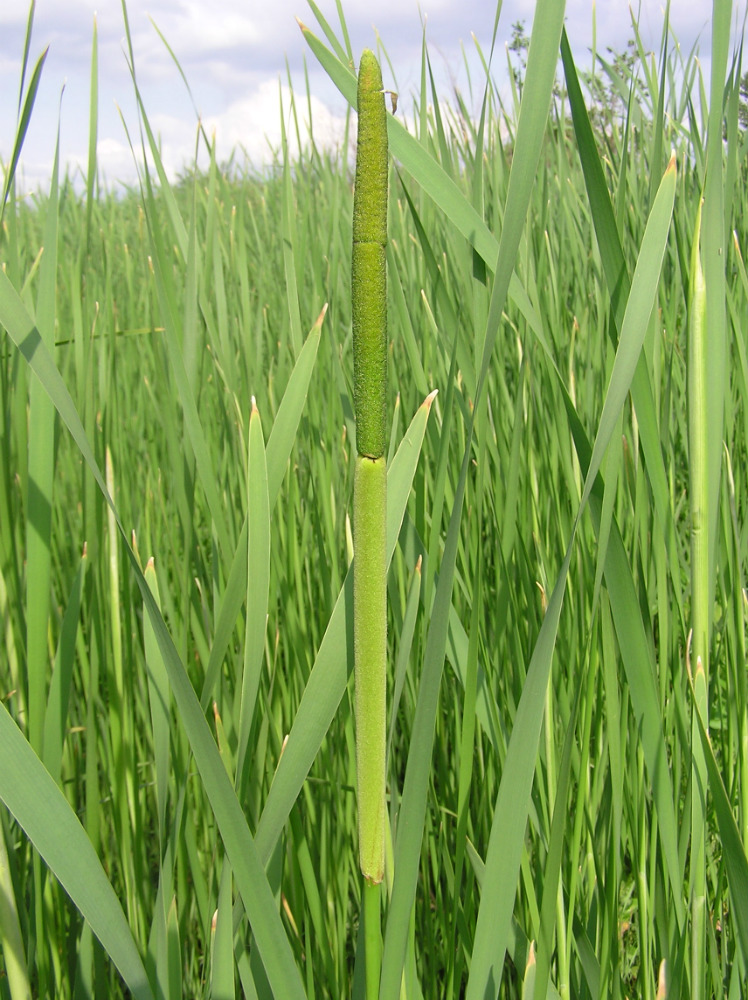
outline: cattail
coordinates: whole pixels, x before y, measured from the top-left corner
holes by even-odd
[[[358,83],[358,136],[353,221],[352,276],[352,304],[354,367],[354,402],[356,422],[357,453],[354,482],[354,631],[356,740],[360,869],[370,883],[381,883],[384,873],[386,664],[386,337],[387,150],[387,125],[381,70],[373,53],[366,49],[361,56]]]

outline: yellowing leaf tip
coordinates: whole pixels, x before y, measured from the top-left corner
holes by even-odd
[[[526,970],[535,965],[536,965],[536,955],[535,944],[534,940],[531,941],[526,966]]]
[[[326,302],[323,306],[321,311],[315,322],[315,327],[321,327],[323,321],[326,315],[328,308],[328,303]]]

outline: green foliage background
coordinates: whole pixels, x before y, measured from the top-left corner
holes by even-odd
[[[389,621],[388,837],[381,996],[742,997],[748,956],[748,705],[745,646],[747,414],[746,135],[740,130],[740,53],[729,53],[730,3],[714,4],[711,81],[663,35],[659,54],[648,56],[634,27],[633,59],[601,60],[580,90],[557,0],[539,2],[521,82],[507,104],[488,76],[470,83],[483,111],[474,121],[460,95],[448,106],[432,92],[428,50],[413,122],[390,117],[388,597]],[[285,143],[269,176],[211,166],[170,185],[141,104],[146,162],[139,189],[118,198],[96,186],[96,42],[94,36],[90,167],[83,195],[66,179],[35,199],[17,197],[9,164],[0,245],[0,449],[0,694],[1,997],[362,997],[352,698],[351,490],[355,442],[352,401],[350,278],[352,163],[347,141],[337,153],[318,148],[295,102],[290,117],[305,150],[293,161]],[[304,32],[312,51],[352,104],[355,82],[344,22],[334,29],[313,6],[319,29]],[[691,556],[695,493],[706,496],[706,569]],[[18,149],[36,89],[29,33]],[[705,605],[707,647],[688,645],[697,593]],[[694,442],[704,439],[708,464],[699,484],[688,482]],[[693,345],[705,329],[704,364]]]

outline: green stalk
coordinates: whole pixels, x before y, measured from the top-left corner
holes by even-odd
[[[9,990],[12,1000],[32,1000],[24,944],[10,868],[3,824],[0,821],[0,944],[5,963],[6,976]]]
[[[358,455],[354,481],[354,625],[360,866],[365,877],[376,884],[382,881],[384,870],[386,624],[385,528],[386,498],[386,461],[384,455],[386,439],[386,275],[387,149],[386,116],[380,68],[372,52],[365,50],[361,59],[358,87],[359,122],[353,221],[352,276],[352,304],[354,359],[354,398]]]
[[[380,910],[381,904],[381,884],[372,882],[367,879],[364,882],[364,923],[366,966],[365,975],[367,1000],[378,997],[381,965],[382,945]]]
[[[376,884],[381,883],[384,873],[386,668],[386,466],[384,458],[372,459],[359,455],[356,459],[354,482],[354,631],[356,735],[359,853],[360,868],[366,879]]]
[[[691,996],[697,998],[705,995],[706,923],[706,881],[705,838],[707,781],[706,762],[699,736],[696,708],[707,727],[709,722],[708,703],[708,656],[710,571],[709,566],[709,480],[706,438],[707,417],[706,366],[706,289],[700,259],[701,205],[698,211],[691,259],[688,358],[688,406],[691,537],[691,600],[692,632],[690,661],[692,666],[695,701],[692,722],[693,763],[692,768],[691,867],[692,944],[691,961]]]
[[[386,300],[387,178],[387,126],[381,70],[372,51],[362,52],[358,81],[358,138],[353,219],[352,276],[352,309],[354,364],[354,396],[357,448],[354,482],[354,638],[359,860],[364,879],[366,990],[368,1000],[378,997],[381,962],[380,885],[384,876],[385,834],[386,654],[386,349],[387,331]]]

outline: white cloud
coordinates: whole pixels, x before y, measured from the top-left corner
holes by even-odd
[[[280,150],[282,140],[281,123],[281,107],[287,138],[293,153],[296,147],[296,133],[292,118],[292,93],[287,86],[280,87],[277,81],[268,80],[260,84],[253,93],[232,103],[226,110],[217,115],[208,116],[203,122],[209,137],[215,135],[218,159],[227,159],[233,150],[242,150],[253,165],[258,166],[271,162],[273,154]],[[315,97],[310,98],[314,140],[320,147],[334,147],[343,140],[345,119],[334,115],[325,104]],[[303,143],[308,139],[308,112],[306,96],[302,101],[296,97],[296,111],[299,116]]]
[[[194,157],[196,114],[173,60],[150,20],[158,26],[180,63],[209,133],[215,127],[220,157],[239,144],[260,164],[279,143],[278,81],[287,82],[286,57],[301,111],[306,114],[306,82],[302,68],[306,60],[317,140],[329,130],[334,142],[345,113],[345,102],[316,63],[298,29],[294,15],[299,15],[320,38],[324,34],[304,0],[129,0],[127,7],[138,81],[149,118],[160,132],[164,156],[175,171]],[[52,161],[61,86],[67,80],[62,109],[62,151],[64,160],[83,166],[86,160],[91,42],[96,7],[99,50],[99,163],[112,184],[117,177],[135,179],[133,160],[116,107],[121,107],[132,134],[137,137],[137,117],[126,57],[124,22],[119,0],[37,0],[31,60],[49,43],[50,50],[24,151],[26,178],[43,174],[42,163]],[[373,8],[369,0],[342,0],[354,55],[366,45],[375,45],[379,31],[397,76],[394,82],[386,61],[383,66],[386,84],[400,90],[403,109],[407,109],[408,96],[419,89],[423,15],[427,15],[426,35],[440,93],[449,93],[454,85],[467,92],[466,63],[480,92],[480,64],[471,39],[472,31],[487,54],[494,22],[496,0],[379,0]],[[15,105],[28,9],[23,1],[0,0],[0,90],[7,98],[0,102],[0,159],[7,162],[15,129]],[[685,53],[701,31],[702,63],[707,70],[711,0],[671,0],[671,22]],[[608,44],[621,51],[631,34],[629,0],[597,0],[597,47],[604,54]],[[566,26],[577,60],[584,65],[591,42],[593,0],[566,0]],[[514,22],[524,18],[529,33],[535,8],[535,0],[503,0],[494,71],[498,79],[505,73],[504,47]],[[643,0],[639,21],[645,45],[657,50],[662,28],[662,0]],[[335,0],[318,1],[335,34],[341,36]],[[746,0],[738,0],[735,16],[742,16]]]
[[[287,86],[279,86],[278,81],[266,80],[245,97],[234,102],[218,114],[208,116],[201,122],[206,134],[215,143],[218,162],[226,162],[235,153],[241,166],[244,157],[253,168],[259,169],[272,163],[282,146],[281,111],[292,156],[297,153],[296,130],[292,120],[292,93]],[[206,166],[207,151],[201,138],[198,144],[199,123],[173,115],[161,113],[149,116],[149,124],[157,142],[160,157],[167,175],[172,180],[195,164],[195,150],[199,148],[198,166]],[[97,163],[100,176],[109,187],[120,180],[130,184],[136,181],[135,160],[142,167],[142,155],[137,129],[131,129],[135,153],[126,141],[106,136],[97,142]],[[315,144],[320,148],[335,148],[344,138],[345,119],[334,114],[318,99],[313,96],[310,100]],[[83,176],[87,167],[87,154],[81,150],[67,155],[66,160],[73,175]],[[295,100],[303,145],[308,141],[308,106],[306,97]],[[38,167],[24,178],[27,185],[40,179],[41,172]]]

